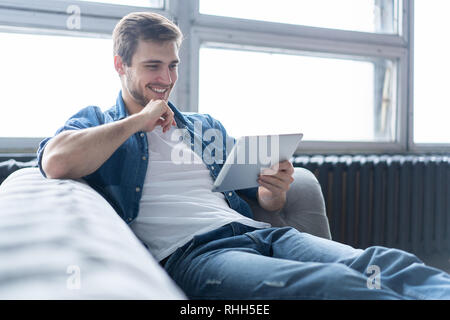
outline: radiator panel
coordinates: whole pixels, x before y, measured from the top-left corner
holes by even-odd
[[[448,155],[363,155],[341,156],[298,156],[293,159],[294,166],[306,168],[314,173],[322,187],[333,240],[348,244],[363,249],[373,245],[379,245],[397,248],[416,253],[430,254],[450,249],[450,163]]]

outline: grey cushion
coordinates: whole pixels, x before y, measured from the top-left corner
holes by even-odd
[[[304,232],[328,239],[331,239],[330,227],[326,213],[326,209],[321,186],[313,173],[306,169],[296,167],[294,170],[294,181],[291,185],[287,193],[286,205],[280,210],[276,212],[272,212],[262,209],[257,202],[242,195],[241,196],[248,202],[252,209],[254,215],[254,219],[267,222],[274,226],[280,227],[289,226],[293,227],[302,232]]]

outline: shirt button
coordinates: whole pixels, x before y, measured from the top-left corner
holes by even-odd
[[[147,159],[146,156],[142,156],[142,160],[146,161],[145,160]]]
[[[132,218],[129,218],[127,219],[129,223],[130,222],[132,221]]]
[[[136,192],[140,192],[141,189],[138,187],[136,187]]]
[[[231,196],[232,196],[232,192],[229,192],[228,195]]]
[[[214,170],[214,166],[211,166],[211,170]]]
[[[144,137],[145,134],[144,133],[140,133],[140,136],[143,137]]]

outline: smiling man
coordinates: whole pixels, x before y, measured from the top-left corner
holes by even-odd
[[[167,41],[160,43],[153,40],[144,41],[140,40],[136,45],[129,43],[130,46],[135,47],[134,55],[131,58],[125,48],[128,48],[126,40],[122,39],[117,34],[116,41],[117,52],[114,58],[115,66],[116,70],[121,78],[123,93],[123,99],[131,114],[140,112],[143,106],[148,105],[151,100],[162,100],[167,102],[178,77],[177,69],[179,61],[178,52],[180,43],[175,41]],[[117,32],[121,32],[119,28]]]
[[[254,220],[249,206],[236,191],[223,193],[211,191],[214,180],[221,169],[226,156],[226,149],[214,163],[204,160],[204,153],[195,153],[194,142],[200,140],[203,151],[209,145],[195,129],[216,130],[225,147],[230,139],[221,123],[207,114],[181,112],[168,100],[178,78],[179,51],[183,36],[178,27],[163,16],[146,12],[128,14],[117,25],[113,33],[114,47],[114,66],[120,78],[122,88],[113,107],[103,112],[96,106],[86,107],[73,116],[51,137],[42,141],[38,150],[38,163],[42,174],[49,178],[82,178],[106,198],[164,268],[190,298],[245,299],[370,299],[439,298],[450,299],[450,278],[448,274],[424,265],[414,256],[403,251],[380,247],[372,247],[365,250],[357,249],[326,239],[299,232],[292,228],[273,228],[268,224]],[[278,164],[275,171],[260,176],[258,187],[238,191],[257,200],[262,207],[274,213],[285,205],[287,192],[293,180],[293,166],[288,160]],[[172,139],[177,130],[184,130],[186,140],[183,149],[194,161],[176,163],[172,157],[174,148],[179,148],[179,142]],[[378,270],[380,274],[370,275],[380,280],[376,289],[368,285],[368,270]]]

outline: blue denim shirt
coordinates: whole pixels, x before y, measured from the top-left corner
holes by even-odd
[[[136,132],[123,143],[99,169],[83,178],[89,185],[100,193],[113,207],[126,223],[130,223],[137,217],[149,158],[147,136],[145,132]],[[192,150],[197,152],[209,170],[211,177],[215,180],[225,161],[227,153],[227,140],[236,141],[231,137],[227,136],[226,131],[222,124],[207,114],[181,112],[169,101],[169,106],[174,113],[177,127],[186,129],[185,141],[190,142]],[[120,92],[115,105],[103,113],[99,107],[89,106],[81,110],[66,121],[65,125],[56,131],[55,136],[65,130],[78,130],[118,121],[128,116],[127,110]],[[234,191],[223,193],[230,207],[245,216],[253,218],[250,206]],[[215,129],[221,131],[223,152],[215,152],[214,147],[209,144],[217,141],[206,141],[198,134],[209,129]],[[37,153],[39,168],[44,177],[47,177],[42,167],[42,157],[44,148],[51,138],[44,139],[40,144]],[[257,187],[238,191],[250,198],[256,199]],[[207,147],[213,152],[203,152]],[[197,126],[195,131],[193,125]],[[212,158],[204,159],[211,156]]]

